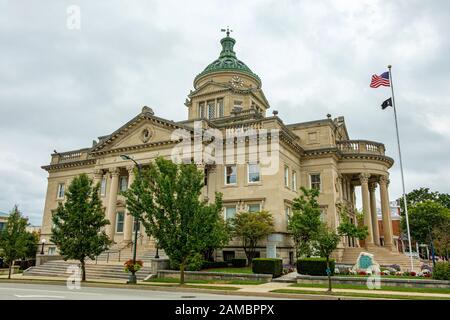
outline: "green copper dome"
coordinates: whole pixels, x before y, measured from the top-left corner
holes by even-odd
[[[245,63],[238,59],[237,60],[236,54],[233,50],[234,44],[237,42],[227,34],[227,36],[221,39],[222,50],[218,59],[217,59],[210,64],[199,74],[194,78],[194,83],[201,77],[207,74],[226,71],[235,71],[243,73],[255,78],[259,84],[261,82],[260,78],[254,73],[250,69]]]

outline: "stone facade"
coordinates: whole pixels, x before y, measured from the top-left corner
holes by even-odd
[[[375,207],[375,192],[378,187],[382,204],[384,245],[393,250],[388,191],[389,169],[393,164],[393,160],[385,154],[385,147],[381,143],[363,140],[350,140],[343,117],[331,118],[299,123],[285,124],[278,116],[276,111],[269,115],[267,110],[271,107],[263,92],[261,81],[243,62],[237,59],[233,47],[236,41],[228,35],[221,40],[222,50],[220,57],[196,77],[186,100],[187,120],[175,122],[158,117],[151,108],[144,107],[140,113],[111,134],[99,137],[91,147],[72,151],[51,154],[51,163],[42,167],[49,172],[41,238],[49,239],[51,231],[51,216],[60,201],[64,201],[64,190],[76,175],[86,172],[97,183],[101,183],[101,196],[107,217],[112,223],[106,230],[118,245],[130,243],[132,237],[133,221],[126,211],[125,200],[119,193],[133,182],[132,162],[121,158],[125,153],[144,166],[159,156],[170,158],[177,143],[173,138],[173,133],[177,130],[188,132],[194,141],[196,126],[204,130],[214,130],[224,135],[265,129],[279,132],[277,148],[269,151],[277,157],[276,168],[269,174],[265,174],[260,163],[249,161],[252,150],[245,149],[243,162],[231,167],[226,163],[199,163],[199,168],[205,171],[206,183],[202,197],[206,199],[214,199],[214,192],[223,193],[224,217],[243,210],[267,210],[274,216],[275,232],[259,249],[261,256],[279,256],[287,263],[294,260],[293,244],[286,229],[293,199],[298,196],[300,186],[320,188],[319,200],[322,210],[322,218],[333,228],[337,228],[340,219],[336,207],[337,203],[346,205],[355,224],[355,188],[361,187],[363,200],[364,222],[369,228],[370,233],[365,242],[368,247],[380,245],[380,236]],[[238,241],[232,241],[228,247],[216,253],[217,260],[245,256]],[[336,253],[338,259],[345,247],[360,245],[353,239],[343,239]],[[267,143],[270,137],[260,133],[256,137],[259,146]],[[155,244],[142,231],[141,241],[150,248]],[[236,145],[240,142],[239,137],[231,141],[233,151],[240,152]],[[55,252],[52,245],[48,244],[46,254]],[[244,146],[249,144],[247,138],[243,138]]]

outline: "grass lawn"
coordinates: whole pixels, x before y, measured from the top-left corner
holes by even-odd
[[[432,280],[431,276],[430,278],[429,278],[413,276],[403,276],[387,275],[383,275],[381,276],[382,280],[383,278],[402,279],[408,279],[425,280]],[[366,278],[369,276],[367,275],[343,275],[335,274],[335,276],[344,277],[353,277]]]
[[[232,273],[251,274],[253,274],[252,269],[251,267],[245,267],[239,268],[229,267],[227,268],[216,268],[204,269],[201,271],[208,272],[213,272]]]
[[[380,290],[387,291],[408,292],[427,293],[431,293],[450,294],[450,289],[442,288],[414,288],[406,287],[382,286]],[[370,290],[364,285],[339,284],[332,284],[332,288],[342,289]],[[323,288],[328,288],[328,285],[322,284],[291,284],[290,287],[302,287]]]
[[[188,280],[184,281],[187,283],[198,284],[225,284],[246,285],[257,285],[265,283],[266,282],[261,281],[251,280],[203,280],[197,279],[199,280]],[[144,281],[146,282],[159,283],[171,283],[176,284],[180,283],[178,278],[151,278]]]
[[[301,290],[289,289],[276,289],[269,292],[277,293],[300,294],[314,294],[321,295],[342,296],[368,298],[396,299],[417,300],[448,300],[445,298],[438,297],[420,296],[409,296],[390,294],[375,294],[363,293],[337,292],[333,292],[329,294],[324,291]]]

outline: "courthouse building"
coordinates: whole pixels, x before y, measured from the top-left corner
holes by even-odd
[[[320,189],[319,201],[322,211],[322,219],[332,228],[337,228],[340,218],[337,208],[338,203],[345,205],[353,222],[357,223],[354,213],[356,188],[361,188],[364,222],[370,232],[364,242],[365,248],[359,248],[359,243],[353,239],[343,239],[335,255],[340,261],[345,260],[345,250],[354,253],[363,250],[390,253],[396,250],[393,240],[388,190],[389,186],[389,172],[394,160],[385,154],[383,143],[350,138],[343,116],[333,118],[329,115],[315,121],[287,123],[279,117],[275,106],[270,105],[263,91],[262,80],[243,62],[237,58],[234,48],[236,42],[228,33],[220,42],[222,49],[219,56],[194,78],[193,85],[184,104],[180,104],[180,112],[186,112],[187,120],[176,122],[158,117],[158,106],[140,108],[134,119],[124,119],[124,125],[119,128],[111,128],[112,133],[101,136],[85,148],[52,154],[50,163],[42,167],[48,172],[48,183],[43,218],[41,239],[47,239],[45,253],[56,254],[57,248],[49,242],[52,227],[51,216],[60,201],[64,201],[64,193],[73,177],[85,172],[97,183],[101,185],[101,196],[106,216],[111,223],[105,231],[115,241],[114,248],[119,249],[128,246],[132,239],[134,221],[127,213],[124,197],[119,193],[127,189],[134,179],[132,162],[121,158],[125,153],[144,166],[159,156],[170,157],[177,142],[171,137],[174,130],[182,129],[194,135],[194,124],[200,122],[203,130],[216,129],[223,133],[244,132],[248,130],[279,129],[279,146],[275,151],[278,158],[277,170],[266,175],[259,162],[245,159],[244,163],[220,163],[200,164],[199,169],[204,170],[206,184],[202,197],[213,202],[215,191],[223,194],[224,218],[228,219],[240,211],[269,211],[274,217],[275,231],[258,249],[260,256],[275,256],[283,258],[285,263],[294,260],[294,250],[292,240],[287,231],[287,221],[294,198],[298,197],[300,187]],[[240,242],[234,240],[225,249],[216,251],[216,258],[226,260],[244,255]],[[155,245],[153,240],[141,232],[141,250],[153,250]],[[381,200],[383,233],[380,233],[377,216],[376,197]],[[257,141],[267,140],[265,136],[260,134]]]

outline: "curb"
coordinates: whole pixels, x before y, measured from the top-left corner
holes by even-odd
[[[292,299],[299,300],[303,299],[312,300],[379,300],[384,298],[367,298],[343,296],[332,296],[317,294],[296,294],[282,293],[260,292],[243,292],[231,290],[203,289],[197,288],[168,286],[148,285],[138,285],[120,284],[100,282],[86,282],[81,284],[81,286],[90,287],[116,288],[119,289],[133,289],[157,291],[178,292],[190,292],[207,293],[221,295],[246,296],[249,297],[264,297],[286,299]],[[60,285],[66,283],[66,281],[59,280],[27,279],[0,279],[0,283],[17,283],[28,284],[26,283],[39,284]]]

